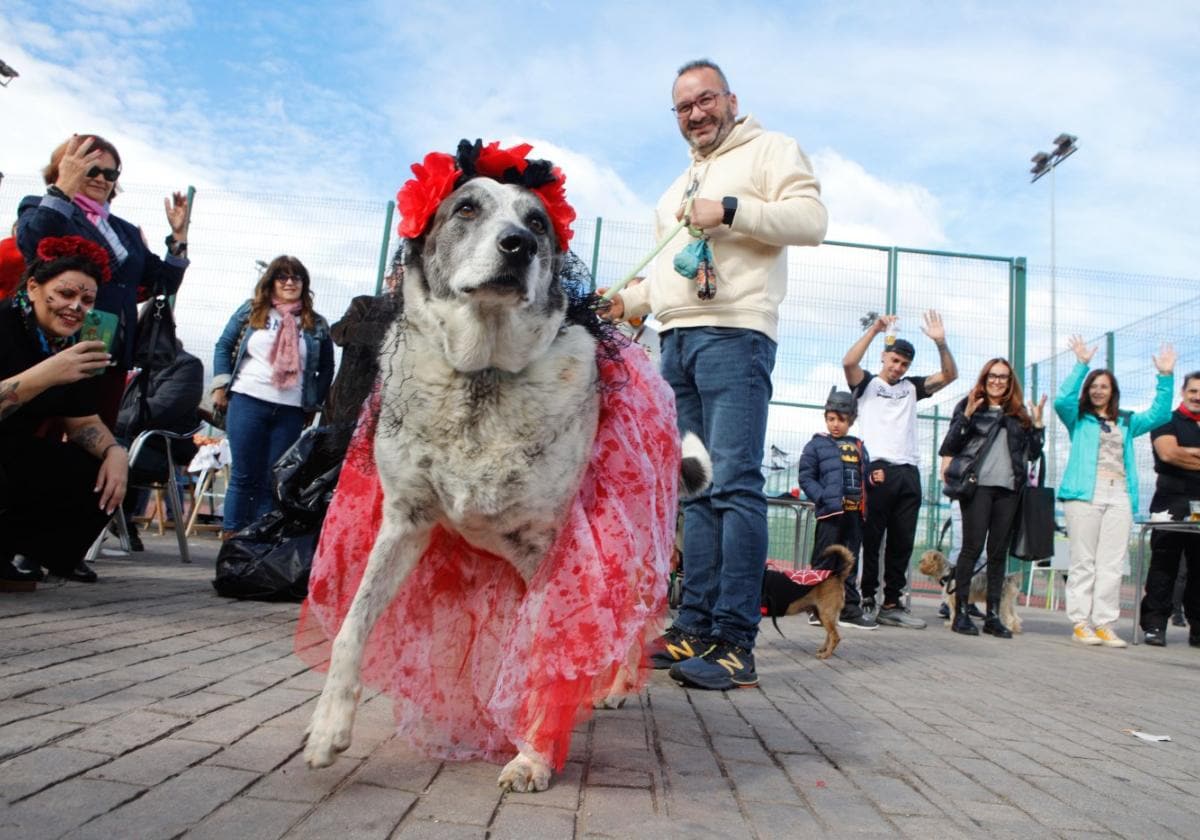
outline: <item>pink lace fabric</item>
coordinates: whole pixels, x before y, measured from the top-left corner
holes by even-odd
[[[591,713],[593,702],[610,694],[618,677],[626,690],[639,690],[645,678],[643,647],[657,632],[666,608],[666,588],[674,535],[680,455],[672,393],[638,346],[623,349],[623,364],[597,357],[602,381],[600,422],[590,462],[558,538],[527,587],[508,562],[470,546],[458,535],[438,526],[430,546],[372,632],[363,659],[362,682],[393,697],[397,731],[427,755],[457,760],[482,759],[500,763],[509,760],[517,749],[532,749],[560,770],[567,756],[572,728]],[[321,671],[327,668],[330,644],[348,610],[381,521],[382,490],[372,461],[374,426],[361,418],[323,528],[295,643],[298,656]]]

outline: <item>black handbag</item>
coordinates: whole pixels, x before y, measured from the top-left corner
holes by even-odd
[[[992,425],[983,438],[976,437],[971,440],[960,454],[953,456],[945,471],[943,482],[943,493],[949,498],[960,501],[969,501],[973,496],[978,484],[977,469],[981,458],[985,456],[998,434],[1003,418],[999,418]]]
[[[134,343],[133,365],[142,371],[138,378],[139,398],[138,420],[139,426],[144,428],[149,419],[149,384],[153,373],[173,365],[177,358],[178,346],[176,336],[176,328],[171,305],[166,295],[160,293],[151,298],[142,309],[137,322]]]
[[[1053,557],[1056,525],[1055,518],[1055,495],[1054,488],[1044,486],[1045,476],[1045,458],[1044,453],[1039,460],[1037,484],[1028,484],[1022,489],[1010,547],[1010,554],[1024,561],[1034,561]]]
[[[149,300],[138,317],[135,339],[133,362],[135,366],[147,370],[159,370],[173,364],[177,358],[176,327],[171,306],[166,295],[158,294]]]

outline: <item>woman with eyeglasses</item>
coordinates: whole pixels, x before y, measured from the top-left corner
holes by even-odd
[[[1067,614],[1074,624],[1073,639],[1082,644],[1122,648],[1127,644],[1112,630],[1120,611],[1120,586],[1134,512],[1138,506],[1138,480],[1132,438],[1148,433],[1170,419],[1175,351],[1166,343],[1152,359],[1158,374],[1153,402],[1147,410],[1136,413],[1119,410],[1120,391],[1115,377],[1106,369],[1088,370],[1096,348],[1087,346],[1080,335],[1071,336],[1068,344],[1078,361],[1061,385],[1054,408],[1071,436],[1070,453],[1057,496],[1063,504],[1070,542],[1070,565],[1066,588]]]
[[[128,370],[132,365],[137,321],[137,303],[158,291],[170,295],[179,289],[187,266],[188,212],[186,197],[178,191],[164,201],[166,217],[172,233],[166,238],[167,252],[162,258],[149,251],[140,227],[111,213],[111,208],[121,171],[121,158],[114,144],[96,135],[75,135],[55,149],[42,174],[48,189],[44,195],[24,197],[19,206],[17,228],[18,245],[27,262],[35,257],[38,243],[47,237],[80,236],[98,244],[108,252],[113,280],[101,287],[95,309],[118,316],[118,327],[112,348],[113,364],[101,379],[99,415],[111,429],[115,424]]]
[[[1025,405],[1022,390],[1007,360],[994,357],[984,365],[972,390],[957,405],[939,454],[948,458],[942,477],[953,471],[958,480],[948,484],[960,504],[962,516],[962,543],[955,570],[955,609],[951,630],[966,635],[980,634],[968,613],[970,584],[980,552],[987,548],[987,590],[984,632],[999,638],[1012,638],[1012,631],[1001,622],[999,608],[1010,542],[1022,489],[1028,480],[1028,463],[1042,456],[1045,396],[1036,404]]]
[[[314,311],[309,273],[299,259],[286,255],[275,258],[267,267],[255,287],[253,298],[243,303],[231,317],[215,346],[212,387],[213,407],[226,412],[226,430],[232,457],[230,481],[224,504],[224,539],[255,521],[272,509],[271,468],[281,455],[299,438],[306,419],[321,409],[329,391],[334,366],[332,341],[326,320]]]

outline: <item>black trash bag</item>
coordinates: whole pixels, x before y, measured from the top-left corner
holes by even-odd
[[[341,466],[353,429],[337,425],[307,428],[301,436],[279,459],[273,467],[273,491],[280,510],[299,521],[319,525],[331,499],[339,477]]]
[[[306,597],[309,576],[320,530],[295,521],[282,511],[272,511],[223,543],[216,560],[216,574],[212,584],[219,595],[239,599],[271,601],[301,601]]]

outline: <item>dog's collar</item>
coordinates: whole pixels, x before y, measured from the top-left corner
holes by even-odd
[[[511,148],[501,148],[498,141],[483,145],[480,139],[472,143],[464,139],[459,142],[456,156],[438,152],[428,153],[422,162],[411,165],[414,178],[407,181],[397,194],[397,206],[403,216],[398,233],[409,240],[420,237],[427,229],[440,203],[462,184],[474,177],[487,177],[500,182],[522,185],[538,195],[553,225],[559,250],[566,251],[573,234],[571,225],[577,215],[565,196],[565,175],[548,161],[526,159],[533,146],[521,143]]]

